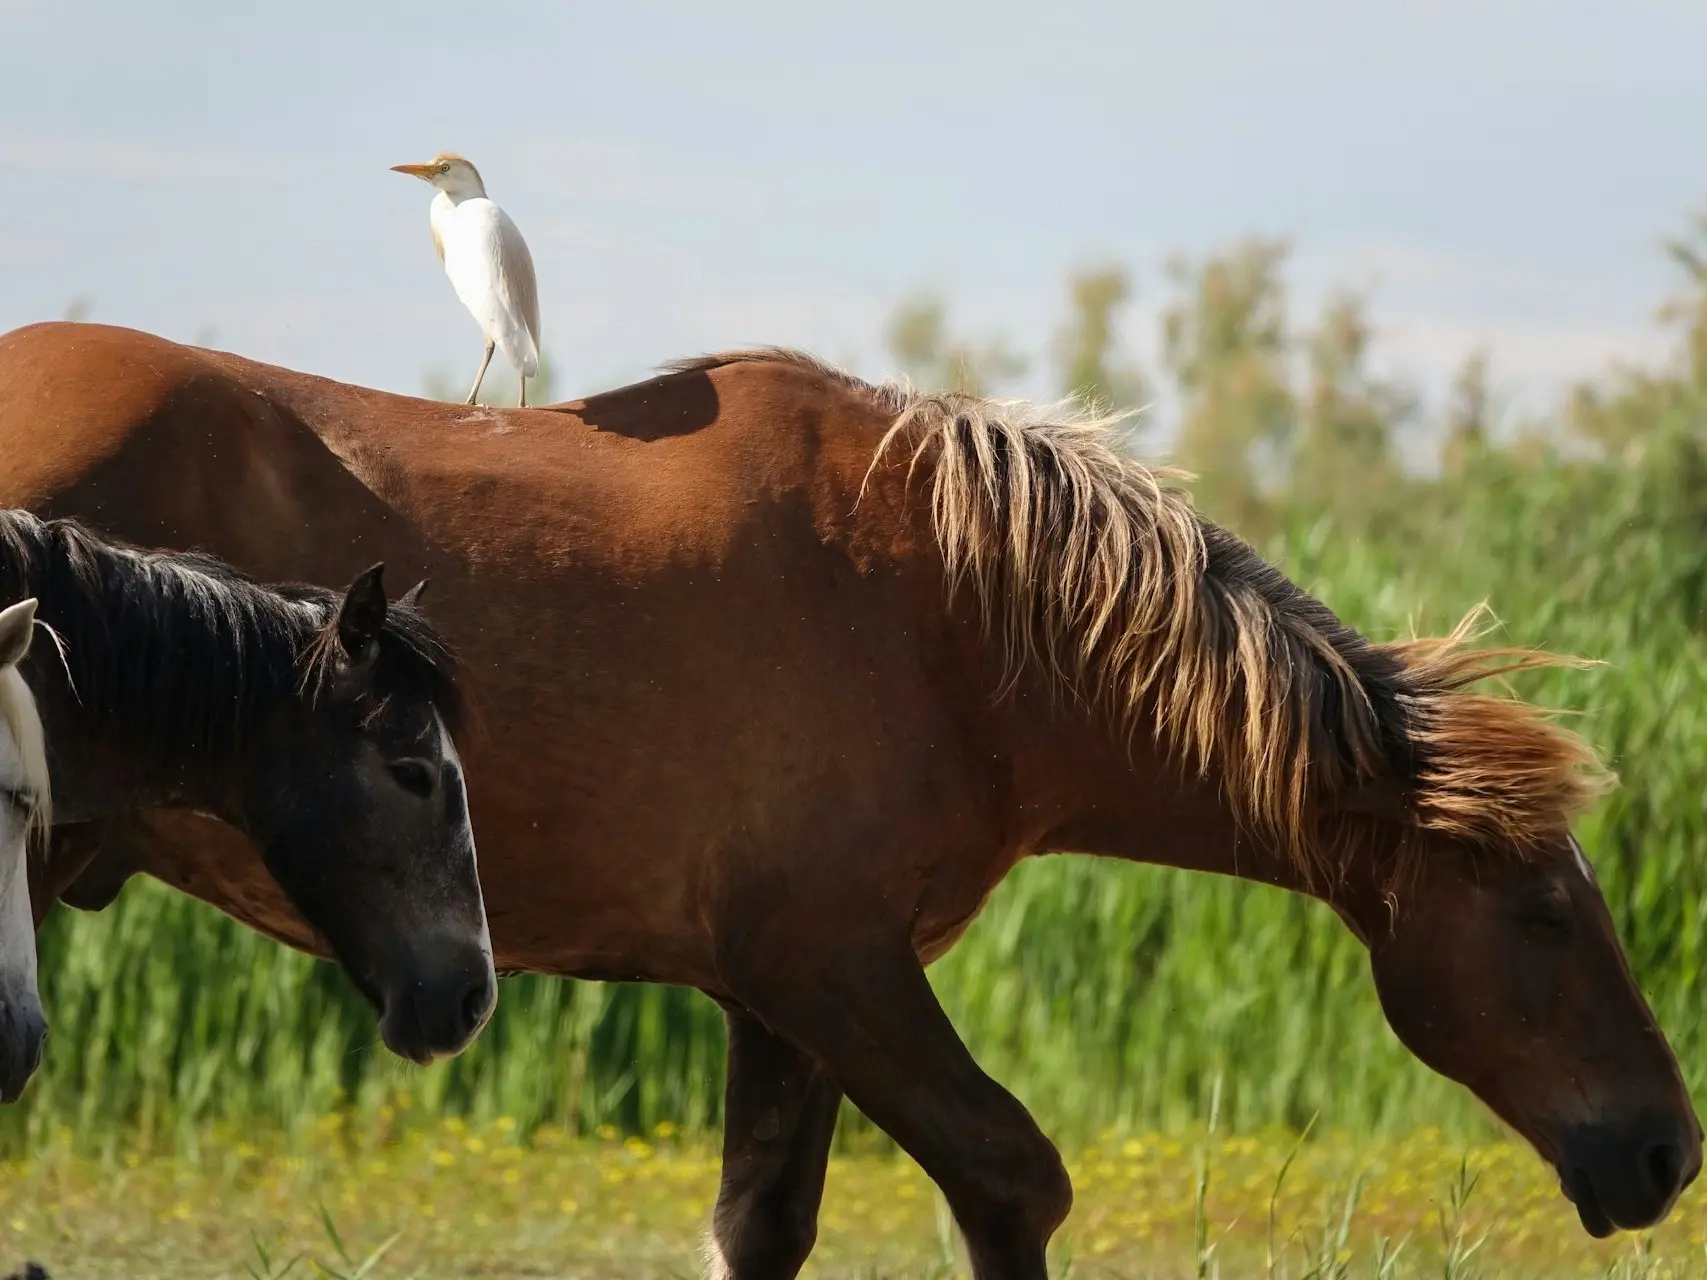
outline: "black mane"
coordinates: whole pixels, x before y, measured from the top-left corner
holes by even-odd
[[[0,599],[38,598],[38,616],[59,638],[76,700],[83,708],[121,724],[140,743],[164,751],[202,753],[229,750],[283,700],[314,699],[326,688],[340,654],[335,635],[341,593],[309,584],[262,585],[219,559],[202,553],[143,550],[107,537],[69,519],[43,521],[25,511],[0,509]],[[426,619],[409,605],[389,605],[374,678],[373,697],[396,692],[430,699],[454,736],[465,718],[455,654]]]

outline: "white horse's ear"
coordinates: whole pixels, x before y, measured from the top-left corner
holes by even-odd
[[[1403,825],[1414,824],[1415,810],[1411,795],[1395,779],[1384,777],[1369,780],[1355,786],[1335,798],[1335,807],[1342,812],[1367,816]]]
[[[37,599],[28,597],[0,611],[0,668],[9,667],[21,661],[28,652],[33,638]]]

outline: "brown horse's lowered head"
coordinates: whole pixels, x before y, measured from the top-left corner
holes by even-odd
[[[1408,1048],[1435,1070],[1466,1085],[1550,1161],[1591,1236],[1647,1227],[1663,1219],[1702,1167],[1702,1132],[1672,1054],[1629,970],[1600,892],[1572,837],[1563,834],[1525,859],[1488,859],[1443,837],[1425,842],[1419,870],[1389,922],[1375,922],[1368,938],[1377,989],[1389,1022]]]
[[[1412,701],[1407,736],[1417,760],[1411,783],[1403,790],[1383,784],[1353,788],[1340,808],[1367,815],[1357,837],[1393,871],[1386,890],[1339,904],[1369,946],[1375,982],[1390,1025],[1409,1049],[1435,1070],[1467,1086],[1553,1165],[1586,1230],[1597,1238],[1662,1220],[1702,1168],[1702,1130],[1672,1052],[1632,974],[1593,871],[1569,828],[1570,819],[1602,789],[1605,778],[1588,747],[1520,702],[1473,693],[1462,686],[1488,672],[1487,655],[1460,650],[1450,641],[1400,647],[1421,696]],[[1537,655],[1518,655],[1515,666],[1546,662]]]

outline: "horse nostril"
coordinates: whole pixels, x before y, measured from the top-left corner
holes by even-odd
[[[1668,1196],[1680,1189],[1679,1184],[1684,1165],[1684,1158],[1679,1145],[1671,1141],[1654,1142],[1644,1149],[1642,1156],[1642,1166],[1655,1192]]]
[[[493,985],[490,977],[483,977],[465,993],[461,1006],[465,1029],[472,1030],[480,1025],[490,1008],[493,992]]]

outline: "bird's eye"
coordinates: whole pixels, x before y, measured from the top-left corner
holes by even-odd
[[[430,797],[434,789],[434,770],[428,762],[418,759],[408,758],[389,762],[387,768],[398,785],[410,793],[422,798]]]

